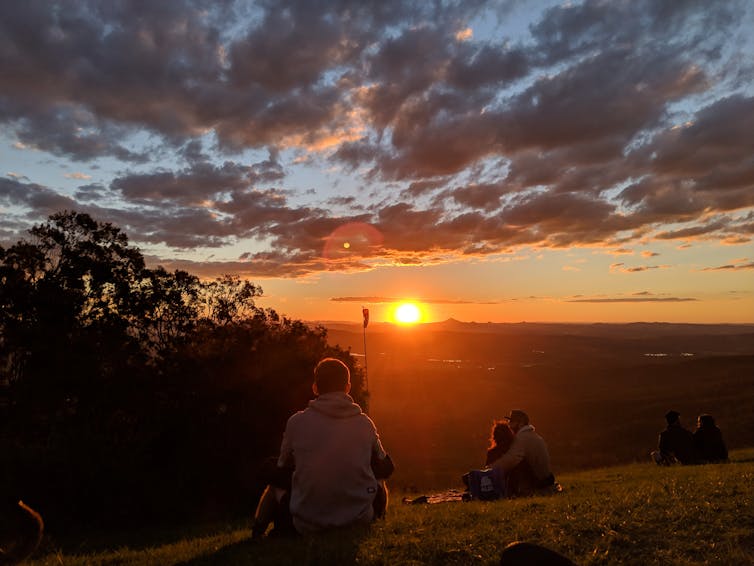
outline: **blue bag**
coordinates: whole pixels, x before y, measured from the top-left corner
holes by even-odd
[[[494,468],[482,470],[471,470],[469,473],[469,490],[472,499],[488,501],[496,500],[503,497],[505,493],[505,488],[503,474],[499,469]]]

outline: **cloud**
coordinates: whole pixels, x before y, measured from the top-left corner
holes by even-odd
[[[693,302],[699,300],[695,298],[679,297],[615,297],[611,298],[595,298],[569,299],[565,302],[576,303],[659,303]]]
[[[747,260],[749,259],[744,258],[744,259],[737,260],[732,263],[713,267],[707,267],[700,270],[701,271],[741,271],[750,270],[754,269],[754,262]]]
[[[518,246],[551,247],[600,246],[622,255],[651,241],[714,239],[730,244],[746,243],[754,232],[754,165],[750,135],[754,128],[753,66],[741,52],[752,8],[745,2],[659,4],[653,1],[564,3],[539,12],[526,5],[534,21],[512,39],[474,24],[500,17],[504,25],[518,2],[314,2],[302,0],[248,3],[183,0],[167,3],[105,3],[83,0],[60,10],[44,3],[23,2],[0,15],[1,52],[0,120],[11,144],[63,160],[118,172],[71,192],[18,177],[0,181],[0,200],[34,219],[63,208],[82,210],[121,225],[135,241],[187,250],[254,242],[247,261],[215,265],[270,276],[294,276],[332,270],[362,270],[384,265],[432,264],[472,257],[495,257]],[[352,247],[346,255],[323,257],[323,247],[337,227],[352,223],[370,224],[381,236],[379,244]],[[616,265],[612,270],[629,273],[669,267]]]
[[[14,179],[6,179],[0,178],[0,202],[9,205],[18,206],[29,209],[39,216],[46,217],[58,211],[67,209],[71,210],[76,208],[76,202],[72,199],[41,185],[33,183],[24,183]]]
[[[198,161],[181,171],[158,170],[151,173],[131,174],[114,179],[111,185],[112,189],[121,194],[124,200],[140,203],[172,202],[177,204],[201,206],[205,205],[207,200],[223,194],[233,194],[251,189],[257,185],[279,180],[284,176],[278,163],[269,162],[248,166],[228,161],[219,166],[203,161]]]
[[[672,267],[669,265],[656,265],[634,266],[629,267],[622,263],[614,263],[610,265],[610,272],[631,273],[635,273],[658,269],[666,269]]]
[[[70,179],[82,180],[86,180],[91,179],[91,175],[86,174],[79,172],[75,172],[73,173],[68,173],[64,174],[64,177]]]

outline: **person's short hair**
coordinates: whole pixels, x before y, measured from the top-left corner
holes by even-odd
[[[529,417],[527,413],[521,410],[512,410],[507,418],[509,422],[510,421],[514,421],[520,422],[524,425],[529,425]]]
[[[666,420],[668,424],[673,424],[679,420],[680,414],[680,413],[674,410],[669,410],[665,415]]]
[[[350,371],[346,364],[338,359],[330,357],[321,360],[314,369],[314,382],[320,395],[327,393],[340,391],[342,392],[346,391],[350,382]]]

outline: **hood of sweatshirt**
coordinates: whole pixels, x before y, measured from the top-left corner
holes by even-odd
[[[332,392],[321,395],[315,399],[310,401],[308,405],[310,409],[334,418],[349,418],[361,414],[362,410],[360,406],[353,401],[351,396],[343,392]]]

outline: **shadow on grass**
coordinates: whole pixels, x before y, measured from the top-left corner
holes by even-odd
[[[262,542],[248,538],[220,548],[214,552],[206,553],[187,561],[176,564],[176,566],[208,566],[218,564],[245,564],[254,563],[253,559]]]
[[[368,535],[370,531],[369,527],[354,527],[346,529],[341,529],[321,534],[301,537],[288,537],[257,539],[248,538],[227,545],[175,565],[178,566],[209,566],[219,564],[229,565],[240,564],[293,564],[300,563],[312,565],[356,564],[361,543]]]
[[[246,519],[238,519],[225,522],[215,522],[203,524],[190,524],[158,525],[133,529],[129,528],[101,530],[81,527],[63,535],[56,535],[56,533],[46,533],[41,548],[48,553],[62,552],[68,555],[88,554],[106,551],[126,546],[132,550],[139,550],[177,543],[189,539],[208,537],[247,528],[250,521]]]

